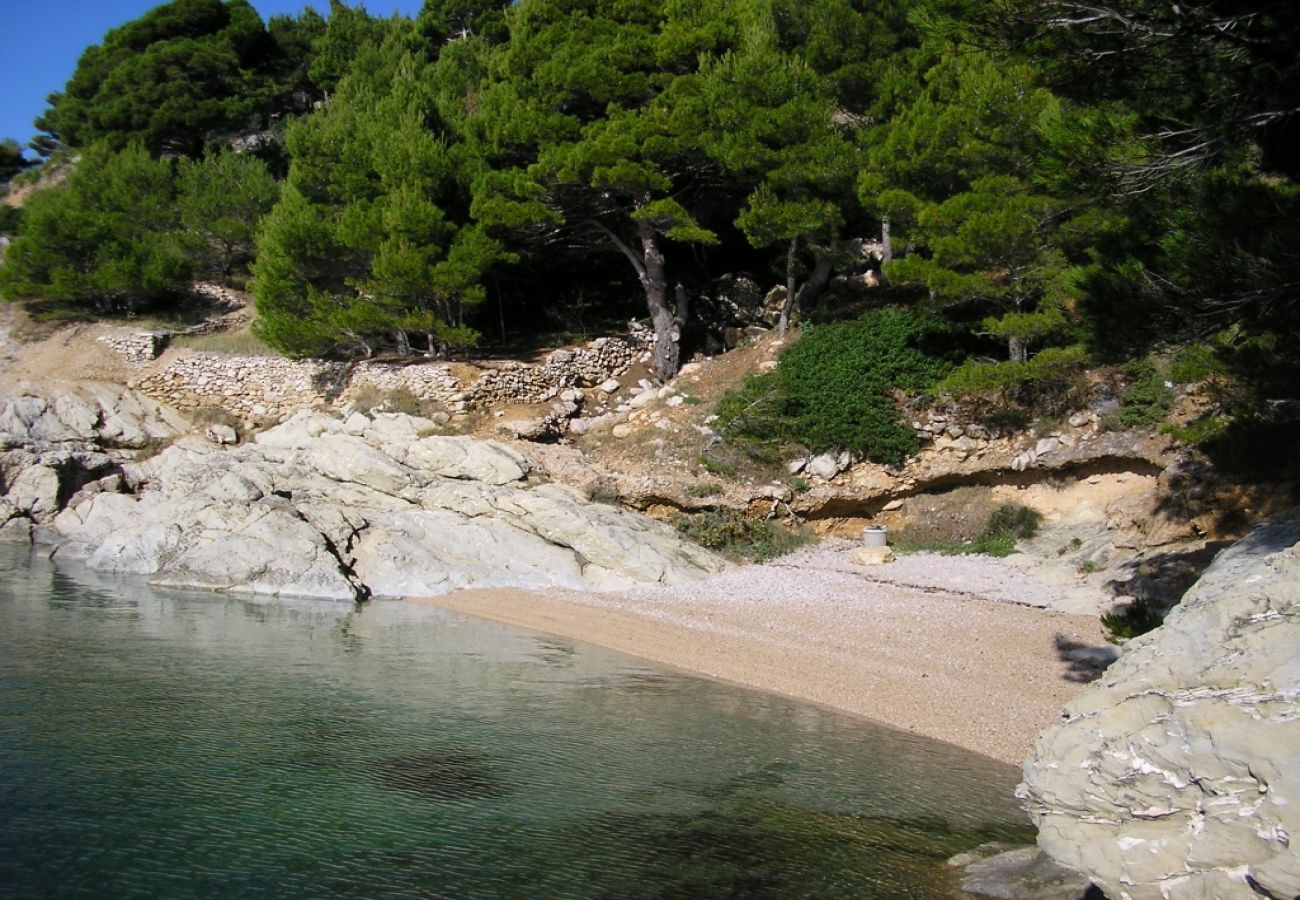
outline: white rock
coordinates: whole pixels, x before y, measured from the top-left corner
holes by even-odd
[[[822,479],[828,480],[836,476],[841,470],[838,458],[833,454],[826,453],[815,456],[807,463],[807,471],[812,475]]]
[[[208,426],[205,430],[205,437],[213,443],[220,445],[232,445],[238,443],[238,435],[234,428],[223,424],[216,423]]]
[[[852,550],[849,555],[851,562],[857,565],[866,566],[873,566],[886,564],[894,561],[894,554],[891,548],[885,546],[881,547],[862,547]]]
[[[1035,458],[1042,457],[1054,452],[1060,447],[1060,442],[1058,438],[1054,437],[1046,437],[1038,441],[1034,449]]]
[[[1039,829],[1038,844],[1052,858],[1091,877],[1107,896],[1149,900],[1168,898],[1244,898],[1293,896],[1300,885],[1300,859],[1292,837],[1300,833],[1300,625],[1300,516],[1294,514],[1261,528],[1220,555],[1159,628],[1126,644],[1117,662],[1065,707],[1062,722],[1042,734],[1024,768],[1025,781],[1018,792]]]

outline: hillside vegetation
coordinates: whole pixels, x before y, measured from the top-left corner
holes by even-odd
[[[1300,358],[1300,247],[1298,14],[1290,4],[1128,0],[1112,6],[1057,0],[743,0],[427,0],[418,16],[378,19],[340,2],[263,22],[246,0],[174,0],[105,34],[37,121],[45,166],[78,159],[69,176],[0,219],[11,240],[0,276],[5,295],[47,313],[95,315],[167,311],[197,276],[248,286],[256,297],[258,337],[290,356],[442,355],[635,317],[649,318],[656,336],[653,374],[666,380],[706,341],[692,313],[724,276],[744,272],[785,289],[779,325],[815,323],[773,373],[747,385],[718,410],[734,440],[853,450],[889,462],[905,457],[915,436],[897,425],[899,394],[944,394],[1025,422],[1069,408],[1084,387],[1078,375],[1094,363],[1129,364],[1125,425],[1159,426],[1167,383],[1201,382],[1213,396],[1203,419],[1181,424],[1175,434],[1259,474],[1292,465]],[[0,146],[0,179],[34,179],[13,142]],[[852,295],[834,286],[866,265],[877,288]]]

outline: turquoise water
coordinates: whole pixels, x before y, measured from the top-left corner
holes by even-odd
[[[954,748],[791,701],[658,669],[613,652],[405,603],[335,604],[157,591],[0,548],[0,897],[427,897],[466,898],[781,897],[949,897],[945,857],[994,837],[1025,837],[1011,795],[1017,772]]]

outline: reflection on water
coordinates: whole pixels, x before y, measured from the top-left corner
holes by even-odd
[[[1015,770],[943,745],[772,696],[655,669],[615,653],[396,601],[365,606],[158,591],[0,548],[0,896],[29,897],[839,897],[949,897],[946,857],[989,839],[1026,836],[1010,796]]]

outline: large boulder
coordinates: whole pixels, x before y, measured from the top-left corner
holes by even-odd
[[[1230,900],[1234,898],[1292,898],[1300,894],[1300,850],[1291,841],[1300,839],[1300,515],[1266,525],[1221,554],[1160,628],[1129,643],[1116,664],[1066,708],[1062,723],[1043,733],[1025,767],[1020,793],[1039,829],[1039,846],[1056,861],[1089,875],[1111,900]]]
[[[25,386],[0,406],[0,447],[22,447],[37,450],[71,444],[86,444],[101,448],[139,449],[156,439],[169,439],[187,430],[188,422],[175,411],[119,385],[89,382],[79,385],[76,393],[64,390],[51,391],[39,386]]]
[[[58,552],[84,558],[96,570],[145,575],[156,584],[281,595],[335,597],[435,595],[469,587],[559,587],[597,589],[651,583],[677,584],[719,571],[720,559],[680,539],[671,528],[632,513],[588,501],[576,491],[536,479],[527,458],[501,444],[427,434],[418,423],[389,415],[369,420],[356,413],[344,423],[325,414],[301,413],[243,446],[226,449],[197,438],[185,438],[152,459],[124,470],[134,494],[82,491],[53,521],[63,543]]]

